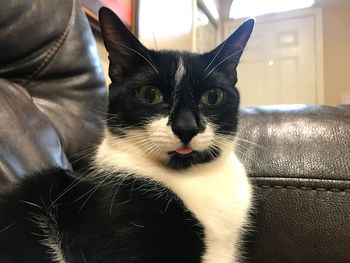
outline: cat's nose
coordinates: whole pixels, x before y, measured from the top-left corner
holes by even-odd
[[[195,135],[198,134],[199,130],[195,117],[192,111],[191,111],[187,109],[183,109],[178,112],[172,124],[172,129],[173,131],[177,136],[184,144],[188,144]]]

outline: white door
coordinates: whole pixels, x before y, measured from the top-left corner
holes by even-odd
[[[238,67],[238,81],[237,86],[240,91],[241,95],[242,106],[262,105],[265,104],[322,103],[322,92],[323,88],[322,81],[322,56],[319,58],[321,44],[318,39],[319,25],[317,18],[318,12],[307,12],[302,16],[300,12],[288,12],[287,17],[285,14],[265,16],[262,18],[258,19],[253,33]],[[225,26],[225,37],[227,37],[241,21],[227,23]]]

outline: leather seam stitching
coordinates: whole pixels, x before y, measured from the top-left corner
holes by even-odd
[[[266,189],[274,189],[279,190],[283,189],[294,190],[316,191],[321,192],[341,192],[350,193],[350,189],[344,188],[333,188],[311,187],[299,186],[301,187],[292,186],[274,185],[256,185],[256,187]]]
[[[39,74],[49,63],[53,58],[60,48],[64,42],[68,34],[69,33],[74,20],[75,20],[75,1],[73,1],[72,9],[71,13],[70,18],[66,27],[62,34],[58,37],[52,45],[45,53],[46,53],[44,58],[42,62],[34,71],[31,75],[27,77],[25,81],[22,85],[25,87],[30,84],[31,80]]]

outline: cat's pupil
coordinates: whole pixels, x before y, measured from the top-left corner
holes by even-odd
[[[218,99],[218,93],[214,90],[210,90],[208,93],[208,104],[213,105],[217,103]]]
[[[149,88],[145,91],[144,98],[147,103],[153,103],[155,101],[156,97],[156,92],[154,88]]]

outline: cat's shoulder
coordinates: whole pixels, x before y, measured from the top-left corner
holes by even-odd
[[[7,189],[0,194],[0,214],[16,215],[16,217],[23,221],[30,221],[31,215],[40,215],[52,213],[65,205],[75,201],[77,204],[81,202],[79,198],[85,193],[90,192],[94,185],[82,179],[86,173],[72,172],[60,169],[52,169],[38,173],[34,173],[20,179]]]
[[[46,194],[50,195],[54,195],[57,191],[57,190],[65,187],[74,181],[74,177],[71,176],[69,172],[61,169],[50,169],[50,170],[29,174],[24,177],[19,179],[9,187],[0,193],[0,202],[4,203],[5,201],[8,202],[15,199],[24,198],[31,199],[31,197],[40,196],[44,199]]]

